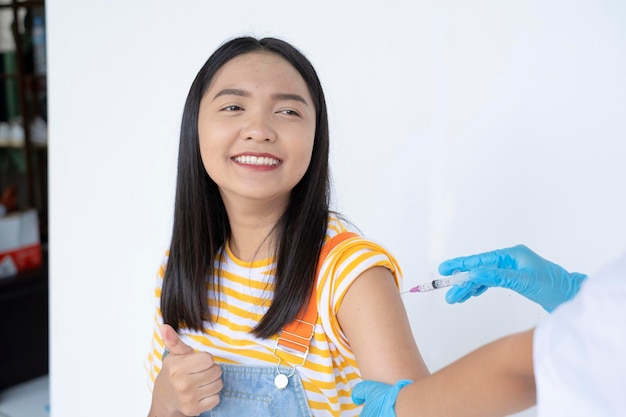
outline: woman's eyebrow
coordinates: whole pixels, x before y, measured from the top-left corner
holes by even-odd
[[[291,100],[300,102],[308,106],[308,102],[301,95],[292,93],[276,93],[271,96],[273,100],[279,101],[282,100]],[[234,88],[227,88],[219,91],[213,98],[213,101],[219,97],[227,95],[231,95],[243,97],[250,97],[252,94],[246,90]]]
[[[220,91],[214,96],[213,100],[214,100],[221,96],[228,95],[232,95],[244,97],[250,97],[251,95],[250,93],[244,90],[240,89],[231,88],[227,88]]]
[[[308,106],[308,102],[301,96],[297,94],[287,93],[277,93],[272,95],[273,100],[289,100],[298,101]]]

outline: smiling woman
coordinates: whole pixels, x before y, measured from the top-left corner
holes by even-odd
[[[227,62],[217,73],[200,104],[198,128],[202,160],[207,173],[220,187],[220,193],[229,212],[251,200],[273,201],[268,225],[271,229],[286,206],[291,189],[302,179],[310,163],[315,133],[315,109],[307,85],[294,67],[278,55],[265,52],[240,55]],[[237,249],[242,243],[231,239],[231,246],[239,257]]]
[[[192,84],[185,107],[180,140],[174,226],[170,250],[159,269],[153,346],[147,365],[153,386],[151,416],[220,415],[357,416],[361,410],[350,399],[351,388],[363,378],[391,382],[401,378],[418,379],[428,373],[413,338],[398,290],[401,271],[394,257],[386,249],[357,234],[346,220],[329,210],[328,123],[324,94],[312,64],[296,49],[282,40],[242,37],[223,44],[207,61]]]

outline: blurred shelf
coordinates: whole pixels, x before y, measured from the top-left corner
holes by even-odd
[[[35,208],[38,214],[43,263],[41,267],[9,277],[0,278],[0,389],[7,389],[48,374],[48,333],[48,258],[47,254],[48,230],[48,180],[47,125],[42,124],[47,120],[47,90],[45,36],[45,0],[0,0],[0,26],[3,45],[0,69],[0,154],[0,192],[12,186],[17,189],[17,210]],[[0,407],[1,411],[13,417],[20,416],[7,413],[5,409]],[[4,401],[0,395],[0,405]]]
[[[11,142],[0,139],[0,149],[26,149],[26,145],[24,144],[19,144],[11,143]],[[48,146],[47,143],[45,144],[31,144],[31,148],[35,150],[47,150]]]

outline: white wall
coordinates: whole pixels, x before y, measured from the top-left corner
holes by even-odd
[[[147,415],[149,400],[143,364],[150,340],[154,274],[170,235],[179,121],[188,87],[203,62],[224,39],[241,34],[280,36],[300,47],[316,66],[326,91],[331,117],[332,162],[336,207],[354,221],[364,233],[391,248],[404,267],[406,288],[428,278],[444,258],[522,243],[572,270],[591,272],[624,249],[626,198],[624,193],[626,132],[626,4],[622,0],[542,1],[404,1],[228,2],[144,0],[126,1],[93,1],[48,0],[50,168],[51,328],[51,400],[53,417]],[[405,296],[415,335],[429,365],[433,371],[473,348],[506,333],[530,327],[545,316],[541,309],[511,292],[494,290],[462,305],[448,306],[443,291]]]

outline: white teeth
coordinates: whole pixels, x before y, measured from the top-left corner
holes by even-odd
[[[238,156],[234,158],[236,162],[249,165],[253,165],[274,166],[279,163],[279,160],[273,158],[265,157],[260,157],[248,155],[244,155],[242,156]]]

